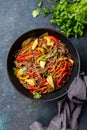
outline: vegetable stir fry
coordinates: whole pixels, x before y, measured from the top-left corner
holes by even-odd
[[[44,94],[51,92],[58,89],[62,88],[64,85],[68,80],[72,72],[74,62],[69,52],[64,43],[62,43],[59,39],[54,36],[52,36],[47,33],[46,33],[38,37],[30,37],[24,41],[21,45],[21,49],[16,52],[15,57],[14,64],[15,62],[14,73],[15,75],[23,86],[24,87],[29,90],[32,94],[34,98],[39,98]]]

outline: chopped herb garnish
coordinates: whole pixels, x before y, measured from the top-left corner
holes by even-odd
[[[18,74],[17,73],[17,70],[14,66],[13,69],[14,75]]]
[[[46,62],[47,58],[45,57],[40,60]]]
[[[42,12],[44,16],[45,17],[46,17],[50,14],[50,10],[45,7],[44,7],[42,11]]]
[[[74,36],[76,39],[78,36],[82,36],[84,32],[84,29],[87,24],[87,0],[72,0],[72,2],[71,2],[68,0],[60,0],[60,2],[57,1],[59,0],[46,0],[51,3],[53,2],[56,3],[54,2],[58,2],[58,4],[54,5],[56,4],[53,4],[51,8],[49,9],[51,10],[47,9],[43,4],[43,7],[41,11],[45,18],[46,17],[51,13],[52,15],[52,17],[50,21],[50,24],[54,25],[58,25],[56,26],[60,27],[62,33],[63,33],[67,36]],[[35,17],[39,15],[40,14],[40,11],[35,10],[37,11],[35,12],[33,12],[33,17]],[[39,12],[39,13],[35,13],[38,12]]]
[[[38,8],[34,10],[33,9],[32,15],[33,17],[37,17],[40,13],[40,9]]]
[[[36,100],[37,99],[41,97],[41,95],[39,93],[35,92],[34,91],[33,96]]]
[[[55,6],[53,4],[52,9],[52,18],[51,22],[50,20],[51,24],[55,25],[54,24],[59,26],[62,32],[67,36],[73,36],[77,38],[78,36],[82,36],[84,31],[83,32],[84,28],[84,27],[87,23],[87,0],[73,0],[73,2],[71,3],[67,1],[69,0],[60,0],[60,3],[59,4]]]
[[[38,6],[38,7],[42,7],[43,3],[43,1],[39,1]]]
[[[22,70],[23,71],[23,75],[26,75],[27,70],[28,69],[24,67]]]

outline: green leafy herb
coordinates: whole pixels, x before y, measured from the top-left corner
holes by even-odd
[[[46,62],[47,58],[45,57],[44,57],[40,60]]]
[[[41,95],[39,93],[35,92],[34,91],[33,96],[36,100],[37,99],[41,97]]]
[[[38,8],[34,10],[33,9],[32,15],[33,17],[37,17],[40,13],[40,9]]]
[[[63,33],[67,36],[73,36],[77,38],[78,36],[82,36],[83,35],[83,31],[85,26],[87,23],[87,0],[73,0],[73,2],[71,3],[68,2],[68,0],[60,0],[60,3],[58,5],[54,6],[52,6],[52,20],[50,21],[52,25],[53,24],[59,25],[60,28]]]
[[[55,3],[53,4],[51,9],[50,10],[44,7],[44,4],[42,9],[41,11],[45,18],[46,17],[51,13],[52,15],[52,19],[51,17],[50,23],[53,25],[58,25],[56,26],[60,27],[60,29],[62,32],[63,33],[67,36],[74,36],[76,39],[78,36],[82,36],[84,32],[84,29],[87,24],[87,0],[72,0],[72,2],[71,2],[68,0],[60,0],[60,2],[57,1],[59,0],[46,0],[51,3],[53,2],[57,2],[59,3],[55,5]],[[38,13],[38,15],[33,15],[35,16],[37,16],[41,13]]]
[[[23,71],[23,75],[26,75],[27,70],[28,69],[24,67],[22,70]]]
[[[42,12],[44,16],[45,17],[46,17],[50,14],[50,10],[45,7],[44,7]]]
[[[43,3],[43,1],[41,1],[38,3],[38,7],[42,7]]]
[[[13,69],[14,75],[18,74],[17,73],[17,70],[14,66]]]

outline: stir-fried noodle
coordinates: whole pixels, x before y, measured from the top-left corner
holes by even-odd
[[[24,41],[21,45],[21,49],[15,54],[15,58],[16,57],[14,61],[15,65],[14,71],[16,72],[15,74],[18,79],[23,86],[27,89],[29,89],[30,93],[32,93],[35,99],[36,98],[40,98],[43,94],[51,92],[55,90],[59,89],[64,86],[64,85],[68,80],[72,72],[72,70],[74,63],[68,49],[66,48],[65,44],[60,41],[60,40],[53,36],[51,36],[46,33],[47,34],[44,34],[39,37],[30,37]]]

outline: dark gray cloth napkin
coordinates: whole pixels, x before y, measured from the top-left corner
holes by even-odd
[[[57,115],[53,118],[49,124],[49,126],[48,127],[44,127],[42,124],[42,123],[35,121],[30,127],[31,130],[76,130],[78,126],[78,118],[81,112],[82,106],[85,101],[86,101],[87,97],[86,91],[87,87],[87,76],[83,75],[85,74],[80,74],[82,75],[76,77],[73,81],[69,88],[66,98],[65,98],[62,100],[58,101],[58,111]]]

